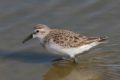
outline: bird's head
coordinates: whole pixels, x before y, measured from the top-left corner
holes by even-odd
[[[33,34],[32,32],[28,37],[23,40],[23,44],[24,43],[33,38],[37,38],[40,39],[41,42],[47,35],[47,33],[48,35],[51,30],[47,25],[41,24],[37,24],[34,28]]]

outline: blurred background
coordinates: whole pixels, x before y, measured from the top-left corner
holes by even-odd
[[[1,0],[0,3],[0,80],[59,80],[112,80],[119,80],[120,78],[120,0]],[[69,66],[64,64],[63,66],[56,65],[52,65],[51,61],[55,56],[50,54],[43,49],[40,45],[38,40],[34,40],[34,39],[30,41],[25,44],[22,44],[22,40],[32,32],[34,25],[41,23],[39,24],[45,24],[51,27],[52,28],[59,28],[66,29],[78,32],[84,35],[91,36],[106,36],[110,37],[108,43],[99,46],[95,48],[80,58],[80,64],[78,65],[74,65],[70,63]]]

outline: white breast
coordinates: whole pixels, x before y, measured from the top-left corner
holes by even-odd
[[[93,47],[99,44],[98,42],[95,42],[81,46],[74,48],[65,48],[61,46],[60,46],[57,44],[53,42],[52,42],[48,44],[46,44],[46,49],[51,52],[55,54],[62,54],[62,55],[66,54],[70,56],[71,57],[75,57],[76,54],[79,54],[85,52],[83,51],[87,51]]]

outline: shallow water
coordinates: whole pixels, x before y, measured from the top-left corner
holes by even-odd
[[[20,1],[12,0],[1,0],[0,3],[0,45],[0,80],[119,80],[120,76],[120,4],[119,6],[120,2],[119,0],[18,0]],[[32,29],[34,25],[38,24],[39,23],[45,24],[53,28],[62,28],[72,30],[88,36],[106,36],[110,37],[108,43],[99,46],[82,55],[78,57],[79,64],[74,64],[70,63],[64,64],[52,64],[52,60],[58,56],[50,54],[47,52],[42,48],[41,47],[38,40],[32,40],[27,43],[23,45],[21,42],[28,34],[32,32]]]

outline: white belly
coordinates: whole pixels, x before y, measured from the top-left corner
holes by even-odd
[[[51,52],[55,54],[63,55],[66,54],[73,58],[73,56],[74,58],[76,54],[79,54],[89,50],[90,49],[95,46],[99,44],[98,42],[94,42],[92,43],[78,47],[74,48],[64,48],[54,43],[53,43],[46,45],[46,49]]]

